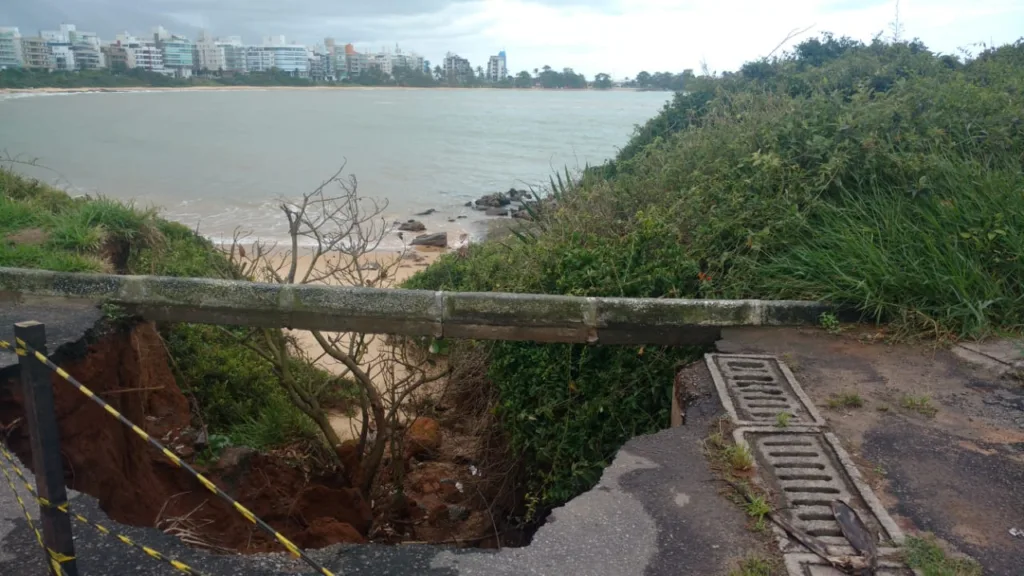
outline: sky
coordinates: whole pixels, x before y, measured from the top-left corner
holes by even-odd
[[[109,39],[123,30],[144,37],[157,25],[194,38],[201,28],[216,36],[241,35],[246,42],[259,43],[263,36],[284,35],[289,40],[313,46],[332,36],[340,44],[351,42],[360,50],[401,47],[418,53],[437,64],[449,50],[469,59],[475,65],[486,65],[488,56],[505,49],[511,73],[550,65],[557,70],[568,66],[589,76],[603,71],[617,78],[632,77],[641,70],[678,72],[688,68],[700,70],[703,63],[712,71],[737,70],[744,62],[768,55],[794,30],[809,30],[783,45],[781,49],[824,31],[868,41],[880,32],[889,38],[898,12],[902,38],[918,38],[934,51],[956,54],[961,47],[977,53],[979,43],[1000,45],[1024,37],[1024,0],[900,0],[876,0],[289,0],[1,0],[0,26],[18,26],[23,34],[34,35],[41,29],[55,29],[62,21]]]

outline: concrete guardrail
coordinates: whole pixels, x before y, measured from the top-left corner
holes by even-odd
[[[546,342],[688,345],[715,341],[722,327],[741,326],[814,324],[831,306],[822,303],[798,301],[603,298],[528,294],[439,292],[412,290],[339,287],[318,285],[281,285],[210,279],[60,273],[48,271],[0,268],[0,301],[32,303],[54,299],[79,299],[116,304],[149,320],[299,329],[500,340],[526,340]]]

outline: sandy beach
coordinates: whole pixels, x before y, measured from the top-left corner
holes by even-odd
[[[428,266],[450,249],[429,247],[409,247],[404,250],[391,251],[381,250],[368,253],[359,259],[359,275],[370,285],[394,288],[413,275]],[[326,354],[310,332],[296,330],[291,332],[302,352],[321,368],[335,374],[343,374],[348,372],[341,363]],[[361,425],[360,413],[350,415],[339,411],[329,413],[329,420],[342,441],[358,438]],[[300,248],[297,260],[297,277],[302,278],[310,271],[313,255],[311,250]],[[374,359],[382,352],[383,336],[372,336],[363,358]],[[311,272],[312,277],[323,276],[332,265],[327,259],[321,258]],[[380,372],[370,370],[364,365],[364,369],[373,377],[379,391],[383,391],[385,383],[380,380]],[[321,281],[329,284],[344,285],[339,277]],[[382,271],[389,277],[379,281]],[[325,334],[328,339],[333,335]],[[251,255],[251,245],[248,249]]]

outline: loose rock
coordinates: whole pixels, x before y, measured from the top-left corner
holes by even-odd
[[[413,214],[416,216],[427,216],[432,214],[436,212],[436,210],[432,208],[422,212]]]
[[[418,456],[436,453],[441,447],[442,438],[439,424],[436,420],[426,417],[418,417],[410,426],[406,433],[406,448],[408,456]]]

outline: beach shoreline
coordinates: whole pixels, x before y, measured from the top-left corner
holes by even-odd
[[[52,87],[30,88],[0,88],[0,95],[11,95],[101,93],[160,92],[221,91],[324,91],[347,90],[415,91],[422,90],[467,91],[506,91],[527,92],[531,91],[548,92],[583,92],[587,91],[610,92],[639,91],[633,88],[613,88],[605,90],[587,89],[502,88],[492,87],[457,87],[439,86],[427,87],[338,85],[332,86],[239,86],[219,85],[217,86],[169,86],[162,87],[150,86],[98,87]]]

